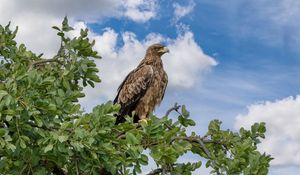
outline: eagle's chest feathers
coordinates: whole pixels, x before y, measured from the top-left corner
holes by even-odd
[[[146,117],[149,112],[154,110],[156,105],[159,105],[162,100],[162,98],[164,93],[165,87],[167,83],[167,76],[161,65],[157,66],[152,66],[153,72],[153,76],[148,88],[147,89],[144,95],[140,100],[140,102],[137,106],[135,110],[139,116],[144,117]]]
[[[154,71],[152,82],[151,82],[149,87],[146,92],[143,98],[144,98],[146,102],[152,106],[155,106],[155,104],[159,104],[160,103],[162,99],[161,100],[161,96],[163,92],[163,91],[162,87],[164,82],[163,81],[164,72],[160,72],[157,70],[158,71]]]

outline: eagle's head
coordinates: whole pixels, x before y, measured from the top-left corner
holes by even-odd
[[[157,43],[159,44],[154,44],[149,47],[146,52],[147,56],[148,54],[153,55],[158,55],[160,57],[164,54],[170,51],[169,50],[166,46],[165,46],[161,44]]]

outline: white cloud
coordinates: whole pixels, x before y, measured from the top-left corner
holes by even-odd
[[[175,18],[176,21],[192,12],[193,11],[196,4],[195,4],[194,0],[189,0],[187,5],[185,6],[183,6],[178,3],[173,3],[174,12]]]
[[[195,84],[197,80],[201,79],[201,75],[206,71],[210,69],[211,67],[216,65],[217,63],[213,58],[205,54],[198,44],[194,41],[193,32],[187,31],[182,34],[180,34],[177,38],[173,40],[169,40],[170,54],[166,55],[165,61],[165,65],[166,69],[169,74],[170,85],[176,87],[190,88]]]
[[[235,124],[236,128],[243,127],[249,128],[253,123],[258,122],[266,122],[267,131],[265,139],[260,146],[260,150],[264,151],[272,155],[275,159],[271,163],[274,165],[300,165],[300,126],[299,128],[300,120],[300,96],[294,97],[290,97],[280,100],[273,102],[268,101],[260,104],[256,104],[249,106],[247,114],[243,115],[238,115],[236,119]]]
[[[115,18],[125,17],[131,20],[139,22],[144,22],[156,16],[158,4],[154,1],[142,0],[100,0],[81,1],[65,0],[64,1],[58,0],[44,1],[28,0],[24,1],[12,0],[0,0],[0,12],[1,10],[0,24],[5,25],[10,21],[19,26],[19,32],[17,36],[17,41],[25,44],[31,50],[38,53],[42,53],[43,52],[46,57],[51,57],[55,53],[59,46],[59,39],[56,35],[56,33],[51,27],[51,26],[60,24],[64,16],[67,15],[71,23],[74,23],[74,21],[83,20],[86,22],[95,22],[107,17],[117,17]]]
[[[144,39],[139,40],[134,33],[128,31],[121,33],[116,33],[112,28],[106,28],[101,35],[94,32],[90,32],[90,36],[96,40],[95,48],[98,50],[103,58],[97,62],[100,69],[100,76],[104,81],[94,89],[87,89],[89,96],[83,100],[99,102],[100,97],[112,98],[116,91],[117,87],[128,72],[133,69],[144,56],[146,48],[153,43],[164,42],[170,47],[171,53],[163,56],[163,60],[167,71],[169,75],[169,88],[189,88],[193,86],[197,80],[201,79],[203,73],[216,64],[215,60],[203,53],[199,45],[195,42],[193,34],[188,28],[183,28],[180,34],[175,38],[169,38],[156,33],[150,33]],[[45,57],[50,57],[55,54],[59,46],[59,38],[51,27],[54,25],[60,25],[63,16],[68,15],[70,23],[75,25],[76,30],[72,34],[78,34],[80,28],[85,28],[86,24],[77,20],[83,20],[88,23],[101,20],[106,17],[124,17],[139,22],[145,22],[156,17],[158,10],[158,1],[144,0],[124,0],[120,1],[114,0],[104,0],[102,1],[92,0],[87,3],[84,1],[74,1],[70,0],[62,1],[58,0],[48,1],[40,1],[30,0],[22,2],[15,0],[1,0],[0,11],[3,13],[0,19],[0,23],[4,24],[11,20],[13,24],[19,26],[19,32],[17,36],[18,41],[26,44],[27,47],[37,53],[44,53]],[[124,44],[120,47],[119,42],[121,39]]]
[[[134,21],[141,22],[145,22],[155,17],[156,17],[158,9],[158,4],[156,0],[123,0],[124,11],[123,15]]]
[[[8,21],[12,21],[14,25],[19,25],[19,32],[17,36],[18,41],[26,44],[27,47],[35,52],[39,53],[44,52],[47,57],[49,57],[54,54],[59,46],[59,38],[55,36],[56,32],[51,27],[51,26],[60,24],[64,16],[68,15],[71,21],[74,19],[81,19],[89,22],[97,20],[107,16],[116,16],[118,8],[122,4],[117,0],[106,0],[100,1],[96,0],[92,0],[87,3],[86,1],[75,1],[71,0],[59,1],[61,0],[43,1],[29,0],[25,1],[11,0],[1,0],[1,4],[0,9],[1,13],[0,23],[4,25],[8,23]]]
[[[196,81],[200,80],[204,73],[211,69],[211,68],[217,64],[213,58],[205,54],[197,43],[196,43],[192,32],[186,31],[179,35],[174,39],[165,37],[160,34],[154,33],[150,33],[143,40],[138,40],[135,34],[128,31],[121,33],[116,33],[112,28],[106,28],[100,35],[93,32],[89,32],[91,37],[96,40],[95,48],[103,58],[96,62],[100,70],[99,74],[102,79],[101,83],[97,85],[94,89],[90,88],[86,89],[88,92],[86,98],[82,99],[82,103],[87,106],[99,102],[99,100],[104,98],[113,99],[118,86],[129,72],[137,66],[144,56],[146,50],[149,45],[160,42],[166,43],[171,52],[162,56],[163,62],[169,77],[169,83],[168,88],[189,88],[193,87]],[[85,27],[84,23],[81,22],[75,25],[76,32],[78,32],[80,28]],[[120,46],[117,45],[117,39],[121,39],[124,44]]]

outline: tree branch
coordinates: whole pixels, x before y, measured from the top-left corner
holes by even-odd
[[[145,175],[156,175],[162,172],[164,170],[162,168],[158,168],[154,170],[153,170],[147,174]]]
[[[209,141],[211,140],[203,140],[199,137],[195,137],[191,136],[189,137],[185,137],[179,136],[181,137],[176,137],[172,139],[171,143],[176,140],[185,140],[190,142],[194,142],[198,143],[203,150],[210,159],[211,155],[208,149],[205,147],[204,142],[207,143],[213,143]]]
[[[55,58],[50,59],[46,59],[38,61],[32,63],[32,66],[37,66],[37,65],[46,63],[51,62],[57,62],[59,57],[57,56],[53,57]]]
[[[28,124],[32,127],[43,129],[50,131],[56,130],[60,129],[57,127],[53,127],[49,128],[44,125],[40,127],[36,124],[30,121],[28,121],[27,124]]]
[[[166,112],[165,116],[169,116],[169,114],[173,111],[175,111],[179,113],[178,110],[181,106],[180,104],[179,106],[177,102],[176,102],[173,107],[172,107]]]
[[[61,44],[60,48],[57,53],[53,58],[49,59],[45,59],[37,61],[32,63],[32,66],[37,66],[37,65],[46,63],[51,62],[58,62],[58,58],[62,57],[63,54],[64,56],[64,52],[65,46],[64,48],[63,44],[61,40]]]
[[[225,145],[220,142],[217,142],[212,140],[204,139],[199,136],[192,136],[188,137],[177,137],[173,138],[172,142],[173,141],[177,139],[186,140],[190,142],[194,142],[198,143],[203,150],[206,154],[208,157],[208,158],[212,160],[213,164],[216,164],[216,161],[211,158],[211,156],[210,152],[206,147],[204,144],[205,143],[209,143],[220,144],[224,146]],[[218,171],[216,171],[217,175],[218,175],[221,173]]]

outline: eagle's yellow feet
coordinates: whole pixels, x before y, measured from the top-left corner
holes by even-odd
[[[139,123],[144,124],[146,124],[147,126],[148,122],[147,118],[145,118],[140,120],[139,119]]]

